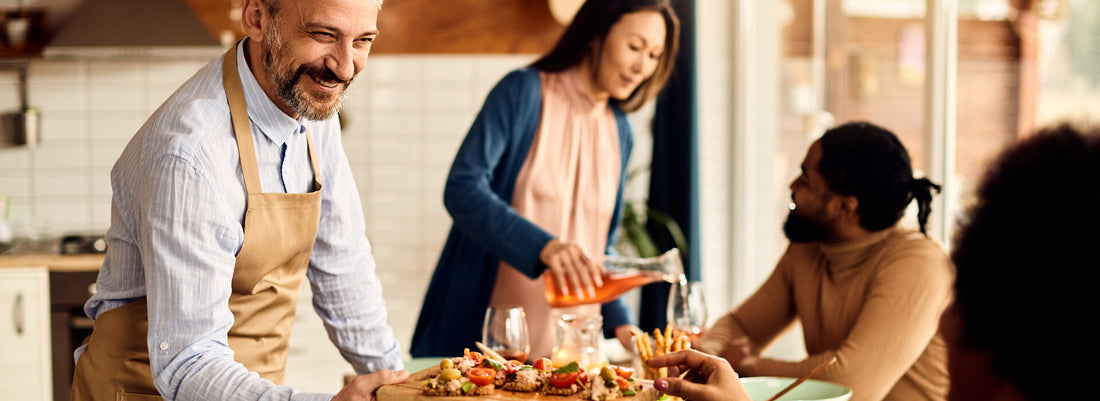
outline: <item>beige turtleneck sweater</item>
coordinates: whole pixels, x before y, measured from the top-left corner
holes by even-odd
[[[808,357],[803,361],[791,362],[762,358],[735,368],[742,376],[801,377],[835,354],[839,361],[813,377],[842,384],[854,389],[851,401],[903,400],[945,400],[948,387],[947,359],[945,345],[937,330],[939,316],[950,301],[955,269],[938,243],[913,230],[893,228],[847,243],[826,245],[819,243],[791,244],[766,282],[740,306],[716,322],[697,345],[701,350],[720,355],[731,340],[746,336],[763,349],[796,320],[801,320]]]

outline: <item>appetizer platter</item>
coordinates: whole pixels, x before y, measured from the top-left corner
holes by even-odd
[[[498,356],[488,357],[478,352],[466,349],[463,356],[444,359],[438,365],[413,373],[406,383],[382,386],[376,393],[378,401],[438,401],[451,397],[464,397],[460,400],[526,401],[533,400],[565,401],[580,400],[604,401],[611,400],[638,401],[655,401],[662,395],[652,387],[652,381],[633,377],[634,369],[609,365],[587,371],[575,362],[555,367],[550,360],[545,358],[535,361],[531,366],[515,360],[505,360]]]

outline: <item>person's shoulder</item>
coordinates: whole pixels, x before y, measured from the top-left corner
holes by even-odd
[[[497,87],[512,88],[521,88],[538,87],[540,83],[540,71],[533,67],[528,66],[512,70],[505,75],[498,83]]]
[[[896,251],[913,251],[926,252],[938,255],[946,255],[945,250],[939,242],[919,231],[914,229],[902,227],[894,227],[890,232],[885,241],[886,245],[884,249]]]
[[[221,66],[220,62],[211,62],[197,71],[194,75],[181,85],[158,107],[149,118],[149,122],[163,122],[178,126],[191,127],[204,125],[228,119],[229,115],[228,106],[220,72]]]
[[[138,130],[133,139],[142,141],[142,152],[177,156],[188,160],[209,146],[221,146],[223,141],[233,138],[228,107],[220,77],[220,63],[211,63],[201,69],[165,100],[150,116]]]
[[[493,87],[486,99],[484,109],[505,111],[509,114],[516,115],[522,120],[528,121],[532,118],[537,118],[541,101],[541,80],[539,70],[532,67],[525,67],[510,71]]]
[[[942,274],[949,275],[953,274],[953,268],[949,256],[942,245],[937,241],[916,230],[905,228],[893,228],[883,244],[880,268],[885,269],[895,266],[903,267],[901,270],[912,272],[924,272],[924,274]]]

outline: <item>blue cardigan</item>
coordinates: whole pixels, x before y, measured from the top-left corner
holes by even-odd
[[[474,348],[474,342],[480,340],[482,320],[490,299],[500,261],[504,261],[534,280],[548,268],[538,260],[540,252],[553,236],[516,213],[511,204],[516,179],[529,151],[539,123],[542,102],[539,70],[530,67],[508,73],[490,92],[456,155],[445,186],[444,203],[453,223],[425,297],[409,350],[413,357],[446,357],[460,355],[464,348]],[[618,127],[622,167],[615,208],[609,231],[606,251],[610,253],[622,206],[622,194],[626,176],[628,158],[633,146],[632,130],[624,112],[612,106]],[[618,299],[602,306],[605,337],[613,338],[616,327],[633,322],[624,303]]]

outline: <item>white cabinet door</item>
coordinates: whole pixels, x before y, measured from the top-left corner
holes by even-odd
[[[48,272],[45,267],[25,268],[0,268],[0,356],[0,400],[51,401],[52,397],[51,350],[49,302]]]

